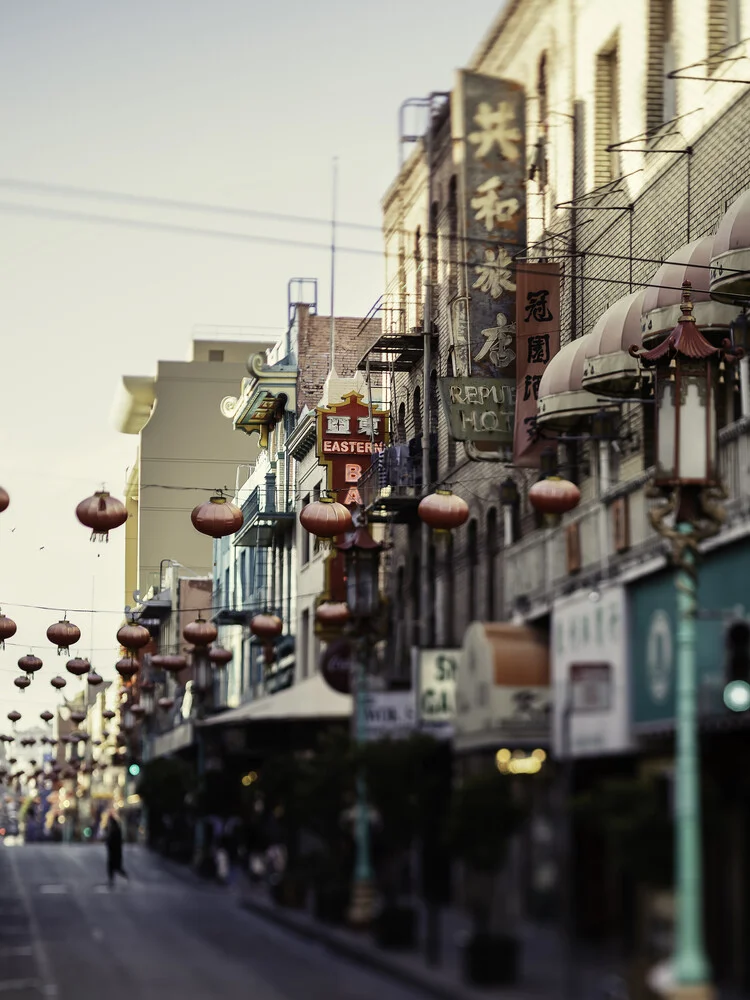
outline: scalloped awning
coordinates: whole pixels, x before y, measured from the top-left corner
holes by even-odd
[[[538,425],[548,430],[563,432],[570,429],[585,418],[601,410],[601,403],[582,384],[586,349],[590,342],[590,334],[566,344],[549,363],[539,385],[537,420]]]
[[[631,346],[641,347],[641,311],[644,292],[638,291],[620,298],[600,317],[586,341],[582,385],[588,391],[616,397],[627,397],[633,394],[639,376],[639,365],[629,352]]]
[[[750,190],[746,190],[737,198],[722,217],[713,242],[710,265],[710,296],[719,302],[740,304],[750,302]]]

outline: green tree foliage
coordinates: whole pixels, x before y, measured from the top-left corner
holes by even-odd
[[[511,839],[523,823],[527,810],[515,796],[514,781],[494,770],[489,770],[468,777],[459,787],[454,790],[448,825],[448,842],[453,853],[476,872],[494,873],[501,869],[506,860]]]

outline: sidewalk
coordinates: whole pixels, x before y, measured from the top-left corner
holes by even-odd
[[[487,1000],[489,995],[504,1000],[558,1000],[562,995],[562,956],[555,932],[536,927],[523,929],[520,934],[524,939],[522,970],[518,986],[506,989],[494,988],[484,990],[464,984],[461,977],[461,941],[468,928],[468,920],[457,910],[444,910],[441,917],[442,961],[439,967],[426,965],[423,940],[414,952],[392,952],[378,947],[367,934],[319,923],[309,912],[280,906],[273,902],[266,888],[243,879],[239,896],[243,907],[274,922],[299,935],[315,941],[354,961],[380,971],[441,1000]],[[608,970],[597,963],[593,966],[579,971],[579,1000],[602,1000]]]

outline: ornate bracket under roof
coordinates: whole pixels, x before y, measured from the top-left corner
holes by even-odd
[[[293,358],[287,358],[271,366],[266,366],[264,356],[256,353],[248,362],[249,378],[243,379],[240,397],[225,397],[221,403],[222,414],[233,422],[234,428],[249,434],[258,433],[260,437],[260,448],[268,447],[268,433],[280,420],[285,410],[295,412],[298,368]]]

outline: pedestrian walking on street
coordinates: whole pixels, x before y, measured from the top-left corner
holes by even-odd
[[[116,816],[113,812],[109,819],[106,836],[107,864],[108,881],[111,889],[114,884],[114,875],[118,874],[127,879],[127,874],[123,868],[123,839],[122,828]]]

